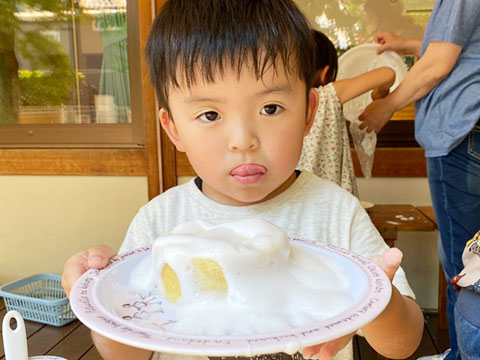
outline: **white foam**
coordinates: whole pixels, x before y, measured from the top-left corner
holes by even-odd
[[[354,304],[354,295],[348,292],[350,284],[348,275],[341,272],[337,262],[332,258],[297,245],[290,245],[287,235],[277,227],[260,219],[241,219],[233,221],[197,221],[183,224],[173,230],[171,234],[158,238],[152,248],[152,256],[139,265],[132,276],[132,281],[150,288],[156,284],[162,293],[161,271],[166,263],[174,270],[180,280],[182,296],[175,306],[178,314],[178,320],[173,329],[179,333],[199,335],[233,335],[262,333],[302,326],[334,316]],[[195,276],[192,263],[192,258],[206,258],[216,261],[222,268],[228,287],[226,294],[203,292]]]

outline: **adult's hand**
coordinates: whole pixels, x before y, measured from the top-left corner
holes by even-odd
[[[361,130],[365,129],[369,133],[373,131],[377,133],[383,128],[392,116],[394,111],[391,110],[385,98],[381,98],[372,102],[364,111],[359,117],[361,123],[359,127]]]
[[[387,31],[388,32],[384,32],[378,33],[374,35],[374,42],[380,44],[380,46],[377,50],[377,54],[380,54],[388,50],[397,52],[399,54],[404,55],[409,54],[407,46],[408,40],[391,32]]]
[[[105,245],[100,245],[72,255],[65,263],[62,273],[62,286],[68,297],[75,281],[89,269],[100,269],[106,266],[110,258],[116,255],[116,251],[110,247]]]

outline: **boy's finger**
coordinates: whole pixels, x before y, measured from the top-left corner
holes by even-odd
[[[348,344],[353,337],[355,333],[353,332],[339,338],[329,341],[325,343],[304,348],[302,354],[305,359],[309,359],[315,355],[318,355],[318,359],[325,360],[329,359],[333,357],[342,349]]]
[[[322,345],[318,345],[314,346],[308,347],[304,349],[303,348],[302,355],[305,359],[309,359],[313,356],[319,352]]]
[[[381,255],[375,256],[371,259],[386,273],[390,280],[393,280],[394,275],[401,263],[403,256],[402,252],[397,248],[389,248]]]
[[[71,288],[75,282],[87,269],[86,263],[88,254],[84,251],[69,258],[66,262],[64,266],[64,270],[62,272],[61,284],[68,298],[70,293]]]
[[[89,268],[98,269],[102,268],[106,266],[110,258],[116,255],[116,252],[111,248],[107,246],[98,246],[91,248],[87,250],[88,255],[87,266]]]
[[[82,276],[89,268],[99,269],[105,267],[107,264],[109,259],[117,253],[111,248],[103,245],[101,246],[94,247],[71,256],[66,262],[63,270],[61,284],[68,298],[72,287],[76,280]]]

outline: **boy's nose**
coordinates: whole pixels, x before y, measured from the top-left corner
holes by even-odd
[[[249,151],[257,149],[259,146],[259,139],[256,133],[252,127],[244,123],[240,122],[230,127],[229,132],[229,149],[232,151]]]

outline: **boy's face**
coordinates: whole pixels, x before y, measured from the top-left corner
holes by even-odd
[[[213,83],[205,83],[199,78],[190,88],[181,83],[179,88],[172,89],[169,94],[170,117],[164,109],[159,110],[162,125],[179,151],[185,151],[190,162],[197,174],[203,181],[203,193],[211,199],[220,203],[235,206],[249,205],[270,199],[287,189],[295,180],[295,169],[301,153],[303,137],[308,133],[312,123],[318,102],[317,91],[310,90],[308,109],[306,98],[306,85],[298,77],[291,74],[287,75],[285,69],[279,64],[276,72],[271,66],[262,78],[257,80],[251,69],[245,65],[239,77],[233,70],[225,70],[223,77],[217,73]]]

